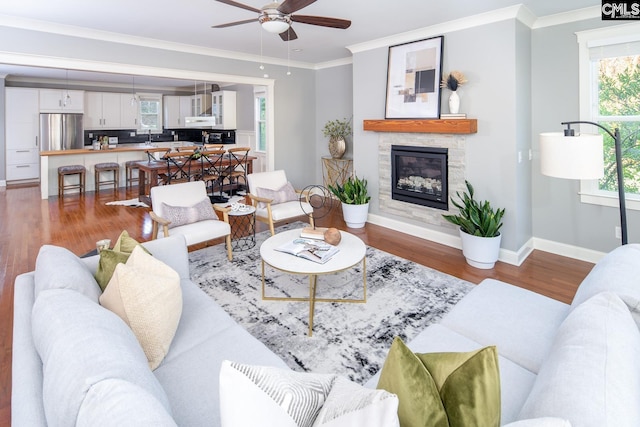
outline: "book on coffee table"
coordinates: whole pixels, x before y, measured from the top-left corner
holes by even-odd
[[[317,263],[324,264],[339,251],[338,247],[324,242],[312,239],[299,238],[275,248],[276,251],[283,252],[312,261]]]

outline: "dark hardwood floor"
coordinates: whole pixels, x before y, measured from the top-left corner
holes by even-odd
[[[96,241],[105,238],[115,240],[124,228],[131,236],[141,241],[150,240],[151,224],[147,209],[104,205],[108,201],[135,198],[138,192],[120,190],[119,195],[105,189],[97,195],[88,192],[85,196],[71,195],[60,199],[53,197],[46,200],[40,200],[39,186],[0,187],[0,303],[0,426],[10,426],[12,326],[13,308],[13,284],[16,276],[34,269],[36,257],[42,244],[51,244],[63,246],[80,255],[94,249]],[[499,262],[493,270],[479,270],[467,265],[459,250],[400,233],[368,223],[364,229],[347,229],[364,240],[366,244],[474,283],[490,277],[508,282],[565,302],[570,302],[578,285],[592,268],[592,264],[535,250],[522,265],[517,267]],[[334,209],[332,213],[317,221],[317,226],[331,226],[341,229],[346,229],[339,209]],[[263,223],[258,223],[258,231],[266,229]]]

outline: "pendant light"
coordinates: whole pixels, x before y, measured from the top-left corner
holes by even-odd
[[[137,100],[135,90],[135,76],[132,76],[132,97],[130,100],[130,104],[132,107],[136,105],[137,104]]]
[[[63,107],[67,107],[67,106],[71,105],[71,97],[69,93],[68,71],[68,69],[67,68],[66,73],[66,78],[65,76],[66,84],[66,95],[64,96],[63,103]]]

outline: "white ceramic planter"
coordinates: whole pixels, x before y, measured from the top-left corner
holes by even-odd
[[[343,218],[348,228],[363,228],[367,220],[368,214],[368,209],[369,203],[358,205],[354,205],[342,203]]]
[[[460,235],[462,242],[462,250],[468,264],[479,269],[490,269],[494,267],[496,261],[498,260],[501,240],[501,234],[495,237],[479,237],[468,234],[460,230]]]

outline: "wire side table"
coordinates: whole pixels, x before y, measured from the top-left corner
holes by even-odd
[[[228,212],[230,225],[231,225],[231,245],[233,250],[242,251],[250,249],[255,246],[255,217],[256,207],[246,204],[244,209],[232,210]]]

